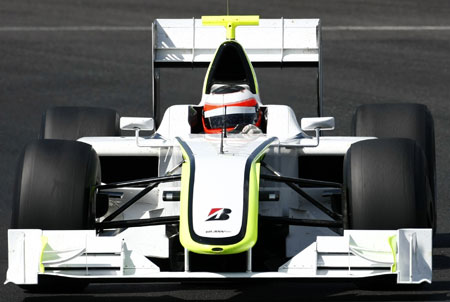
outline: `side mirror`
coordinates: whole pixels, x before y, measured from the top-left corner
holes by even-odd
[[[120,128],[123,130],[130,130],[135,131],[135,133],[136,145],[140,147],[139,140],[139,135],[140,131],[153,131],[155,127],[153,118],[133,117],[121,117],[120,120]]]
[[[301,121],[301,128],[304,132],[305,131],[324,130],[334,130],[335,126],[335,121],[334,117],[316,117],[312,118],[302,118]]]
[[[308,145],[303,145],[303,147],[317,147],[319,144],[320,131],[323,130],[334,130],[335,126],[335,121],[334,117],[315,117],[313,118],[302,118],[301,121],[301,129],[304,131],[315,131],[316,135],[314,144]],[[314,139],[314,136],[313,138],[310,139]]]
[[[144,131],[153,131],[154,129],[154,122],[153,118],[135,117],[121,117],[120,120],[120,128],[123,130],[128,130],[137,131],[135,130]]]

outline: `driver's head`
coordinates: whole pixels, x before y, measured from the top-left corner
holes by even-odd
[[[259,127],[261,122],[261,116],[258,103],[254,96],[249,89],[244,86],[230,85],[216,86],[218,87],[213,87],[209,95],[204,104],[202,120],[205,133],[220,133],[225,125],[227,131],[231,131],[235,129],[239,126],[243,126],[251,124]]]

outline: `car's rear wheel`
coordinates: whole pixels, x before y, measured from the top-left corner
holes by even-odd
[[[388,139],[377,139],[361,141],[353,144],[347,152],[344,162],[344,198],[343,202],[347,228],[356,229],[374,229],[427,228],[432,227],[433,221],[432,199],[426,171],[426,158],[422,150],[415,141],[408,139],[392,138]]]
[[[398,104],[369,104],[358,107],[353,117],[352,128],[353,135],[360,136],[374,136],[380,138],[408,138],[414,140],[420,147],[424,151],[427,163],[426,172],[430,185],[433,202],[433,228],[436,232],[436,204],[437,196],[436,175],[435,152],[435,145],[434,124],[432,115],[426,106],[422,104],[402,103]]]
[[[78,138],[90,136],[120,136],[120,118],[118,113],[114,110],[105,108],[89,107],[54,107],[48,109],[43,115],[42,119],[41,132],[40,137],[46,139],[54,139],[77,140]]]
[[[109,136],[120,136],[120,116],[115,110],[106,108],[92,107],[51,107],[45,112],[42,117],[40,138],[46,139],[76,140],[82,137]],[[107,195],[97,195],[97,217],[100,217],[107,213],[109,206],[109,201]]]

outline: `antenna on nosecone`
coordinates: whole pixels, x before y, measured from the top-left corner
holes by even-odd
[[[227,17],[229,14],[229,0],[226,1],[227,5]]]
[[[223,121],[222,127],[221,136],[220,153],[220,154],[224,154],[224,149],[223,151],[224,143],[224,138],[227,138],[226,118],[226,106],[224,106],[224,113],[222,123]]]

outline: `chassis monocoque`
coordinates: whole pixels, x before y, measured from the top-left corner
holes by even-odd
[[[159,19],[153,23],[153,118],[120,117],[114,110],[88,107],[54,107],[44,114],[41,138],[27,145],[22,158],[13,213],[13,225],[8,234],[9,267],[6,281],[21,285],[41,285],[43,278],[64,278],[68,283],[78,280],[90,282],[110,280],[173,280],[223,278],[357,278],[385,275],[397,275],[397,283],[431,282],[432,231],[435,226],[435,172],[433,119],[427,108],[419,104],[389,104],[365,105],[358,108],[353,119],[353,137],[323,136],[323,131],[334,130],[334,118],[322,116],[322,93],[320,19],[260,19],[255,16],[222,16],[199,19]],[[302,119],[300,127],[292,108],[282,105],[263,105],[259,99],[257,82],[253,66],[314,67],[318,74],[318,117]],[[229,130],[226,122],[218,133],[204,133],[202,126],[203,108],[215,85],[242,85],[248,88],[257,100],[262,120],[255,131]],[[158,94],[159,68],[174,66],[208,66],[202,101],[197,105],[177,105],[168,108],[160,122],[155,120],[159,106]],[[136,131],[134,136],[120,136],[120,129]],[[139,131],[152,131],[150,136],[141,136]],[[227,40],[223,42],[224,28],[220,25],[226,26]]]

